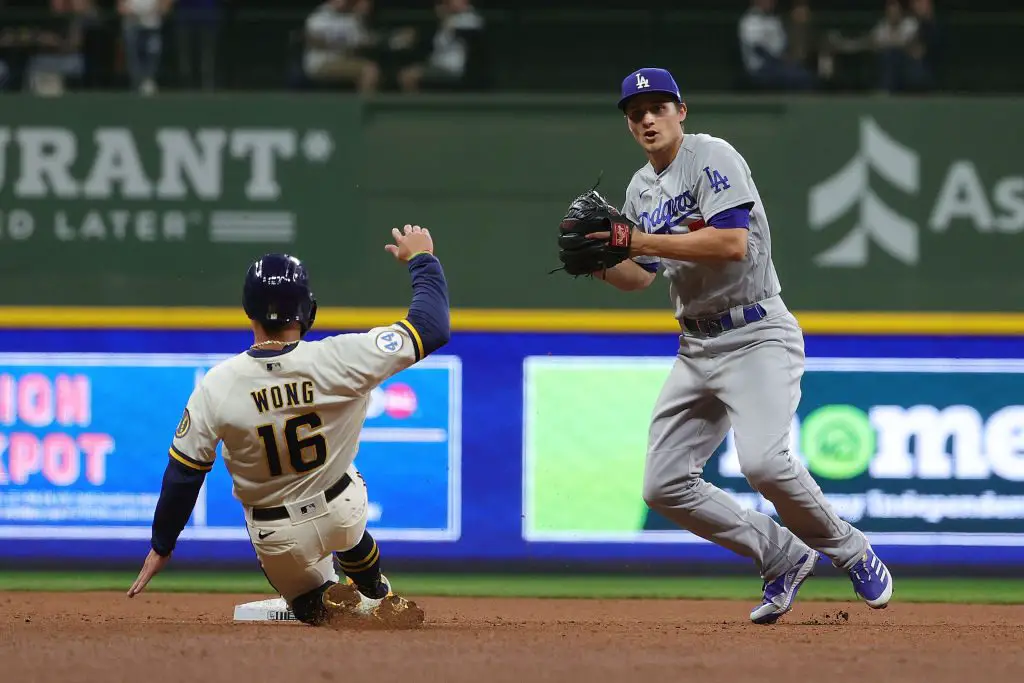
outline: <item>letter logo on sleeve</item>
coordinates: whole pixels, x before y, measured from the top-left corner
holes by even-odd
[[[729,180],[727,176],[723,176],[717,169],[713,170],[705,166],[704,171],[716,195],[725,189],[730,189]]]

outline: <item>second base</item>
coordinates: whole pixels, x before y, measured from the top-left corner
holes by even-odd
[[[236,605],[234,611],[234,621],[263,622],[288,621],[296,621],[294,614],[288,607],[283,598],[278,597],[270,599],[245,603]]]

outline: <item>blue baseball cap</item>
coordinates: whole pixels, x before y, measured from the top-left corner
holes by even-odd
[[[669,71],[659,68],[648,67],[639,69],[628,76],[622,81],[620,99],[618,103],[619,108],[623,110],[627,100],[636,95],[647,93],[662,93],[672,96],[678,103],[682,102],[681,94],[675,80]]]

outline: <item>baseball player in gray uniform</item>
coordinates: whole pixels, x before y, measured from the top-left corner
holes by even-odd
[[[650,431],[642,495],[649,507],[684,529],[752,559],[764,579],[763,600],[749,615],[756,624],[773,623],[790,609],[801,585],[811,574],[821,554],[849,573],[855,593],[872,608],[884,608],[892,597],[893,579],[862,533],[838,516],[806,468],[789,450],[791,423],[800,400],[805,351],[801,329],[780,295],[781,287],[771,258],[771,239],[765,207],[744,157],[726,141],[703,133],[683,133],[687,110],[673,76],[664,69],[642,68],[623,79],[619,103],[629,129],[649,160],[629,182],[622,213],[634,225],[629,259],[595,276],[624,291],[649,287],[663,267],[681,330],[679,352],[655,406]],[[751,486],[774,505],[784,526],[765,515],[742,507],[726,493],[701,478],[703,468],[732,426],[742,471]]]
[[[424,618],[421,608],[395,594],[380,568],[380,551],[366,527],[368,502],[365,484],[354,463],[372,389],[447,343],[451,332],[447,285],[428,230],[407,224],[404,231],[393,230],[394,243],[386,246],[395,258],[409,266],[414,296],[406,318],[367,332],[335,335],[316,341],[303,340],[315,320],[316,302],[304,264],[286,254],[267,254],[250,265],[243,289],[243,306],[253,325],[253,346],[211,368],[192,392],[171,444],[161,492],[154,515],[151,550],[128,596],[135,596],[165,566],[194,507],[206,473],[213,467],[218,444],[223,444],[223,459],[232,479],[234,494],[243,506],[249,536],[266,577],[288,604],[297,620],[314,625],[342,625],[353,621],[398,627],[418,626]],[[340,582],[337,567],[347,577]]]

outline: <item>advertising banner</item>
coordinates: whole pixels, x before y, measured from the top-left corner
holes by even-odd
[[[665,284],[626,294],[589,286],[554,286],[543,274],[558,264],[541,248],[516,254],[521,276],[514,287],[492,287],[493,269],[480,255],[503,249],[522,224],[550,225],[565,213],[566,203],[602,173],[601,189],[617,207],[643,157],[606,97],[514,95],[447,98],[331,97],[302,102],[297,93],[233,93],[228,97],[178,93],[172,101],[126,93],[78,93],[55,107],[46,98],[29,98],[5,109],[0,129],[0,281],[9,306],[237,306],[238,280],[251,260],[272,249],[297,255],[311,268],[322,306],[394,307],[408,305],[407,279],[387,276],[387,256],[380,248],[391,228],[412,221],[444,232],[444,267],[462,308],[511,309],[666,310]],[[705,132],[727,140],[747,161],[772,227],[772,253],[788,302],[794,311],[1024,312],[1024,286],[1018,256],[1024,243],[1024,137],[1008,134],[1006,122],[1024,119],[1023,97],[933,99],[860,97],[820,98],[781,95],[767,100],[760,95],[697,96],[687,119],[687,132]],[[664,220],[680,221],[685,202],[664,202]],[[487,148],[487,173],[465,161]],[[550,111],[572,111],[572,125],[550,115]],[[972,121],[972,135],[962,135],[963,120]],[[808,150],[795,162],[792,150]]]
[[[694,563],[744,563],[744,558],[678,529],[648,508],[641,495],[649,419],[679,342],[676,335],[475,333],[455,335],[443,355],[431,356],[396,375],[372,393],[356,463],[368,483],[370,527],[390,567],[539,570],[553,566],[690,566]],[[1024,358],[1017,338],[808,336],[802,399],[790,433],[791,451],[805,462],[839,513],[865,531],[890,563],[942,568],[953,565],[1024,567]],[[22,564],[137,564],[145,555],[169,444],[191,390],[214,363],[252,342],[248,331],[140,330],[0,330],[0,567]],[[176,551],[177,566],[253,566],[254,557],[223,461],[215,464]],[[748,506],[773,515],[774,508],[748,487],[730,433],[704,466],[704,476]]]
[[[1024,545],[1024,363],[1018,360],[858,358],[808,357],[801,402],[791,430],[791,451],[803,460],[839,513],[867,533],[873,542],[904,545]],[[529,541],[570,542],[704,542],[649,511],[641,496],[648,423],[659,391],[671,368],[672,358],[562,357],[528,357],[525,362],[524,444],[524,538]],[[738,497],[742,505],[775,515],[773,506],[750,488],[743,477],[731,432],[705,465],[704,478]]]
[[[172,435],[190,393],[206,371],[225,356],[177,354],[0,354],[0,539],[76,539],[107,540],[148,539]],[[378,539],[457,540],[460,534],[460,463],[461,366],[455,357],[439,357],[426,360],[390,379],[373,392],[356,462],[370,489],[370,528]],[[223,463],[217,463],[209,475],[182,539],[247,540],[241,507],[232,495],[230,478]]]

